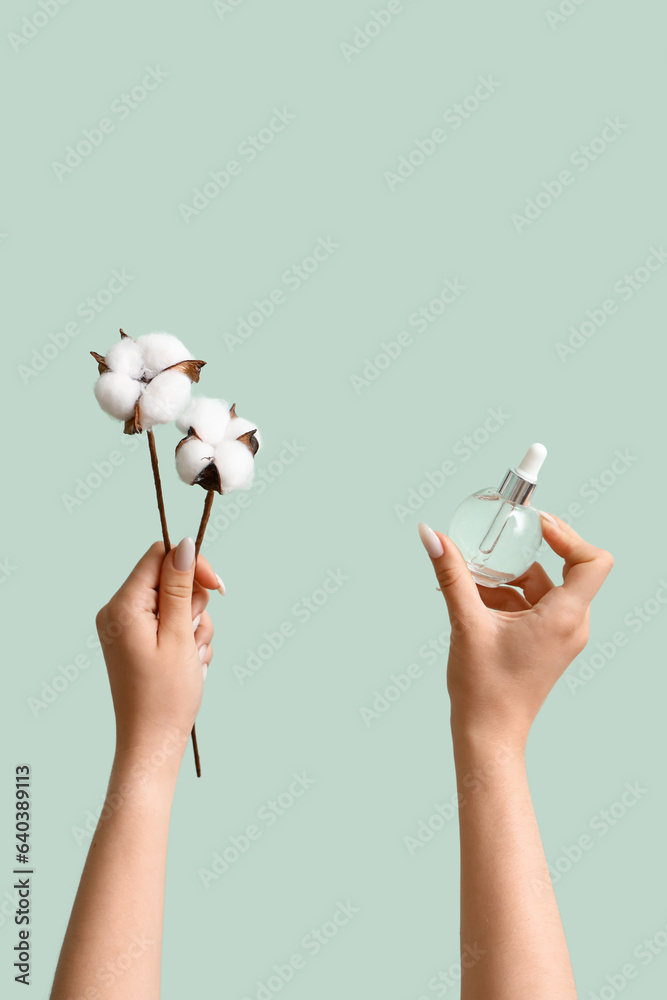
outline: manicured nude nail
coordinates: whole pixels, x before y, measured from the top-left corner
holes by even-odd
[[[215,574],[219,585],[217,589],[219,593],[224,597],[226,593],[226,589],[224,583],[219,575],[217,573]]]
[[[180,542],[175,551],[174,556],[174,568],[179,572],[186,572],[191,569],[194,561],[195,553],[195,544],[193,538],[187,537]]]
[[[207,648],[208,648],[206,644],[205,644],[200,647],[199,648],[199,656],[201,661],[203,662],[206,656],[207,652]]]
[[[199,625],[201,619],[201,615],[197,615],[195,619],[193,621],[193,632],[197,632],[196,631]]]
[[[539,515],[552,524],[558,528],[558,524],[554,518],[548,513],[541,510],[538,510]]]
[[[444,551],[441,541],[435,533],[429,526],[422,522],[418,524],[418,529],[421,540],[427,552],[432,559],[436,559],[443,555]]]

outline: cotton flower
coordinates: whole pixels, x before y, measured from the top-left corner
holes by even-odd
[[[95,395],[101,408],[114,418],[125,422],[125,433],[132,434],[151,429],[154,425],[168,423],[175,419],[187,406],[190,396],[192,382],[198,382],[201,369],[206,362],[195,360],[178,338],[162,332],[147,334],[134,340],[121,331],[121,340],[112,346],[104,357],[94,352],[90,352],[97,361],[100,377],[95,385]]]
[[[205,398],[193,399],[190,405],[177,421],[177,426],[183,431],[187,431],[187,436],[180,441],[176,449],[176,465],[179,476],[185,483],[201,485],[205,490],[226,494],[237,489],[247,489],[251,486],[254,470],[254,457],[259,447],[260,441],[257,429],[251,422],[236,415],[234,404],[231,409],[225,401]]]

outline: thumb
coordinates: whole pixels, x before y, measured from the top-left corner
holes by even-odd
[[[424,523],[420,523],[418,527],[420,537],[432,562],[439,584],[447,605],[451,624],[454,628],[476,616],[484,607],[474,580],[461,553],[452,540],[440,533],[436,533]]]
[[[165,631],[178,638],[183,635],[192,636],[192,620],[191,607],[195,562],[195,544],[192,538],[186,537],[166,555],[162,564],[158,590],[159,618],[159,634]]]

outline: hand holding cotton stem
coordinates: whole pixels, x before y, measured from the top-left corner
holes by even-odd
[[[146,429],[165,552],[171,549],[153,429],[155,425],[168,423],[176,419],[189,402],[192,382],[198,382],[201,369],[207,362],[195,359],[178,338],[163,332],[149,333],[134,340],[120,329],[121,340],[112,346],[104,356],[91,352],[98,364],[99,378],[95,385],[95,395],[101,408],[111,416],[124,423],[124,434],[142,433]],[[192,726],[192,739],[197,775],[201,774],[195,727]]]
[[[192,399],[189,408],[177,419],[177,426],[187,435],[176,446],[176,468],[181,479],[189,485],[199,485],[208,492],[197,538],[197,553],[201,547],[215,493],[226,494],[238,489],[248,489],[252,482],[254,471],[254,458],[259,448],[260,440],[257,428],[253,423],[236,415],[235,403],[231,407],[223,400],[206,398]]]

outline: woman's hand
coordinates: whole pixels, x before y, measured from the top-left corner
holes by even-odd
[[[546,697],[571,661],[582,651],[588,639],[590,603],[613,566],[612,555],[587,543],[562,520],[548,515],[542,517],[543,536],[552,549],[565,560],[562,585],[557,587],[537,562],[510,587],[487,588],[476,585],[458,548],[449,538],[420,524],[420,536],[433,562],[434,569],[447,604],[451,625],[451,635],[447,677],[452,709],[452,729],[499,743],[524,746],[531,725]]]
[[[225,588],[204,558],[194,559],[195,542],[187,538],[165,556],[163,543],[156,543],[144,555],[120,589],[97,615],[96,624],[106,662],[115,711],[117,744],[107,794],[91,844],[61,952],[51,995],[52,999],[115,997],[159,998],[160,992],[161,947],[167,848],[170,814],[181,759],[200,705],[206,665],[210,662],[213,628],[207,612],[208,590]]]
[[[194,541],[186,538],[165,557],[163,543],[155,543],[141,559],[119,590],[98,613],[96,623],[108,672],[116,719],[117,753],[139,748],[147,750],[162,749],[167,741],[175,742],[181,751],[185,748],[201,702],[204,676],[212,657],[213,626],[206,609],[209,590],[222,588],[222,583],[205,559],[200,556],[194,567]]]
[[[451,702],[451,718],[458,793],[461,858],[461,931],[462,999],[528,1000],[537,996],[576,1000],[577,993],[566,942],[531,799],[525,764],[525,747],[530,726],[554,684],[588,640],[590,603],[614,564],[611,555],[583,541],[568,525],[546,514],[542,526],[547,544],[564,559],[563,584],[557,588],[537,562],[512,587],[478,588],[462,556],[452,540],[420,524],[420,536],[430,556],[449,611],[451,634],[447,679]],[[470,963],[467,952],[473,945],[480,959]]]

